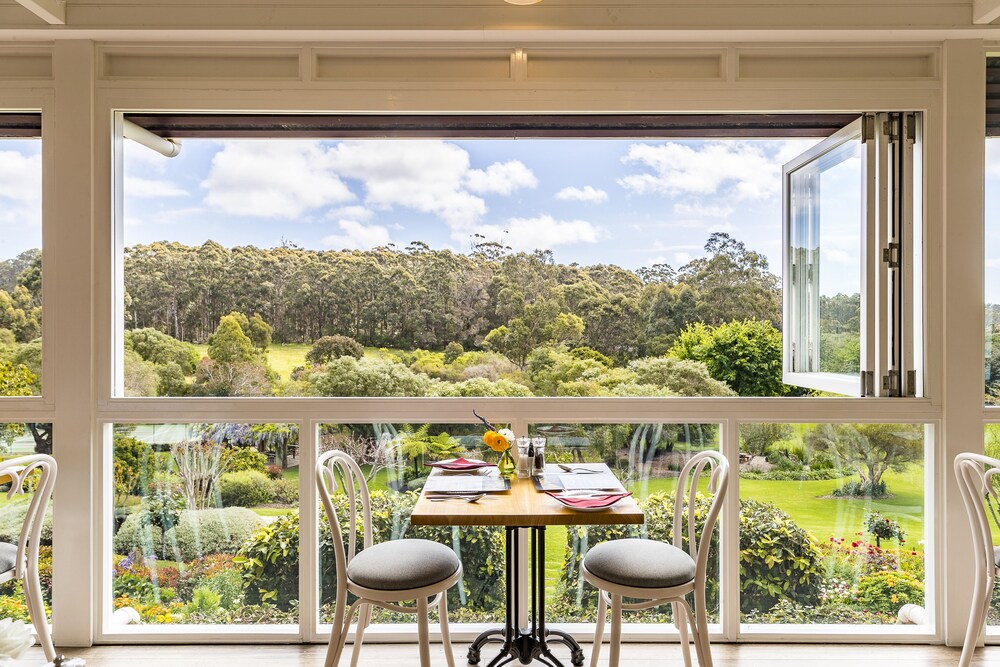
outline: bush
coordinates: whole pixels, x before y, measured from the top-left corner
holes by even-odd
[[[453,341],[448,343],[444,350],[443,361],[446,364],[453,364],[464,352],[463,346],[457,342]]]
[[[887,571],[874,573],[861,579],[858,586],[858,601],[866,609],[870,611],[889,614],[896,614],[901,607],[906,604],[924,605],[924,584],[912,575],[903,571]]]
[[[740,522],[740,562],[741,608],[744,612],[769,610],[782,598],[808,605],[816,603],[823,574],[822,554],[814,540],[785,513],[773,505],[750,499],[741,500]]]
[[[339,335],[324,336],[314,342],[312,347],[306,355],[306,360],[314,365],[322,365],[339,358],[347,356],[357,359],[364,357],[364,349],[357,341],[350,337]]]
[[[165,365],[157,365],[154,367],[158,377],[156,392],[158,396],[185,396],[188,392],[188,385],[184,374],[180,366],[176,362],[171,362]]]
[[[583,346],[574,348],[569,351],[570,356],[577,359],[589,359],[597,361],[608,368],[616,366],[614,360],[600,352],[590,347]]]
[[[406,537],[429,539],[456,549],[463,563],[463,577],[460,583],[461,593],[456,586],[449,590],[449,605],[458,610],[463,595],[465,607],[481,610],[496,610],[502,608],[504,597],[502,584],[503,568],[503,529],[495,527],[416,527],[408,522],[418,494],[376,491],[371,494],[372,505],[373,539],[375,543]],[[274,603],[282,612],[295,607],[298,598],[299,514],[287,514],[259,531],[240,550],[235,560],[241,567],[245,589],[244,596],[248,604]],[[321,522],[320,549],[321,606],[333,602],[336,590],[336,572],[331,530],[325,518]],[[345,496],[334,496],[334,502],[347,538],[347,502]]]
[[[273,502],[285,505],[293,505],[297,504],[299,497],[299,485],[297,480],[291,479],[280,478],[271,480],[271,485],[273,496]]]
[[[228,472],[254,471],[262,473],[266,472],[267,460],[267,456],[253,447],[247,446],[229,447],[223,451],[223,460],[225,468]]]
[[[396,396],[409,397],[426,396],[431,392],[436,382],[424,374],[416,373],[404,365],[389,360],[373,358],[356,359],[348,355],[331,361],[327,364],[326,371],[310,375],[310,381],[321,396],[340,396],[383,397]]]
[[[826,602],[817,606],[799,604],[787,599],[781,599],[772,608],[765,610],[754,610],[745,614],[743,622],[750,624],[855,624],[865,625],[894,623],[896,617],[867,610],[862,610],[843,602]]]
[[[253,470],[244,470],[237,472],[228,472],[222,475],[219,480],[219,486],[222,502],[225,507],[252,507],[270,502],[274,496],[270,479],[263,473]]]
[[[124,334],[124,346],[126,350],[133,350],[145,361],[160,365],[176,364],[184,376],[193,374],[200,357],[195,346],[190,343],[183,342],[153,328],[143,328],[145,329],[127,330]]]
[[[121,435],[114,435],[114,463],[121,468],[123,488],[115,490],[125,494],[132,494],[144,492],[148,487],[156,468],[156,456],[149,444],[132,437]]]
[[[143,523],[141,513],[134,513],[129,516],[115,534],[113,542],[115,553],[128,554],[137,549],[144,555],[162,557],[168,560],[190,561],[209,554],[231,554],[236,552],[262,524],[263,520],[251,510],[238,507],[220,509],[188,510],[181,512],[178,526],[166,532],[166,540],[161,528]]]
[[[876,484],[869,481],[852,480],[845,483],[832,491],[831,495],[838,497],[860,497],[881,498],[887,496],[887,489],[885,481],[880,481]]]
[[[265,472],[269,479],[274,480],[280,479],[283,475],[283,469],[279,465],[275,464],[268,464],[265,468],[264,472]]]
[[[15,500],[0,504],[0,541],[16,544],[19,538],[20,531],[26,515],[29,504],[27,497],[22,497]],[[52,545],[52,508],[50,504],[44,516],[41,537],[41,544]]]

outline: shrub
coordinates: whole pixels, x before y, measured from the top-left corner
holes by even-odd
[[[463,346],[459,342],[452,341],[447,344],[444,351],[443,360],[445,364],[453,364],[464,352]]]
[[[132,437],[121,435],[114,435],[114,462],[122,468],[124,486],[120,491],[130,494],[146,491],[156,469],[156,456],[149,444]]]
[[[125,521],[114,536],[113,544],[116,553],[127,554],[137,549],[144,555],[163,557],[169,560],[190,561],[209,554],[235,553],[263,523],[262,519],[250,509],[238,507],[220,509],[186,510],[182,512],[177,526],[166,532],[166,540],[161,528],[143,523],[140,513],[133,513]]]
[[[144,360],[159,365],[176,364],[182,375],[190,375],[195,372],[195,368],[200,356],[195,346],[190,343],[183,342],[153,328],[145,328],[125,331],[124,336],[124,345],[126,350],[133,350]]]
[[[228,472],[255,471],[262,473],[266,471],[267,461],[267,455],[250,446],[228,447],[223,452],[223,461]]]
[[[776,442],[790,438],[795,434],[791,425],[780,423],[746,423],[739,426],[739,430],[741,446],[741,451],[756,456],[762,455]]]
[[[219,477],[219,486],[222,502],[225,507],[252,507],[270,502],[273,497],[271,481],[265,474],[254,470],[245,470],[237,472],[228,472]]]
[[[312,347],[306,355],[306,360],[314,365],[323,365],[334,359],[347,356],[357,359],[364,357],[364,349],[357,341],[350,337],[339,335],[324,336],[314,342]]]
[[[184,374],[180,366],[176,362],[171,362],[165,365],[157,365],[154,367],[158,377],[156,392],[157,396],[185,396],[188,392],[188,385]]]
[[[574,348],[569,351],[570,356],[577,359],[589,359],[597,361],[608,368],[616,366],[614,360],[600,352],[590,347],[583,346]]]
[[[286,479],[280,477],[271,481],[271,485],[273,496],[273,502],[286,505],[294,505],[298,502],[299,496],[299,485],[296,479]]]
[[[169,530],[176,525],[179,520],[181,511],[184,507],[183,497],[166,492],[157,490],[143,499],[143,506],[140,517],[143,523],[152,525],[164,530]]]
[[[0,617],[5,618],[10,618],[14,620],[20,620],[26,623],[30,623],[31,619],[25,598],[24,598],[22,585],[19,579],[15,584],[15,591],[13,595],[0,597]],[[45,605],[46,615],[49,616],[50,612],[48,605]]]
[[[320,396],[351,396],[374,397],[402,396],[411,397],[428,395],[436,381],[423,374],[416,373],[404,365],[389,360],[373,358],[357,359],[347,356],[330,361],[325,372],[311,374],[310,379]]]
[[[924,605],[924,584],[912,575],[903,571],[888,571],[874,573],[861,579],[858,586],[858,601],[865,609],[875,612],[890,614],[896,614],[901,607],[906,604]]]
[[[265,472],[269,479],[274,480],[280,479],[283,475],[283,471],[281,467],[276,464],[270,464],[265,467]]]
[[[881,546],[881,539],[896,539],[901,546],[905,541],[905,532],[900,526],[897,520],[882,516],[880,512],[874,511],[867,514],[864,519],[866,530],[876,538],[876,546]]]
[[[16,544],[27,512],[29,501],[25,496],[5,503],[0,504],[0,541]],[[41,539],[42,544],[51,545],[52,539],[52,509],[51,504],[46,511],[42,526]]]
[[[753,610],[745,614],[743,621],[750,624],[816,624],[820,623],[837,624],[858,624],[865,625],[894,623],[896,617],[868,610],[861,610],[854,606],[843,602],[826,602],[817,606],[805,605],[786,599],[781,599],[772,608],[765,610]]]
[[[815,541],[784,512],[771,504],[749,499],[741,500],[740,521],[740,562],[741,608],[744,612],[770,609],[782,598],[802,604],[816,603],[822,576],[822,555]]]
[[[845,483],[832,491],[831,495],[838,497],[862,497],[879,498],[884,497],[888,494],[885,480],[874,483],[870,481],[852,480]]]
[[[238,569],[228,569],[201,580],[201,587],[212,592],[218,596],[220,606],[225,609],[230,609],[241,602],[243,594],[243,584],[241,574]]]

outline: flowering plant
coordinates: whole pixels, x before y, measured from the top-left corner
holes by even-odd
[[[514,433],[509,429],[505,428],[499,429],[495,428],[492,424],[473,410],[474,415],[488,428],[483,437],[484,443],[492,450],[498,452],[503,452],[509,450],[515,439]]]

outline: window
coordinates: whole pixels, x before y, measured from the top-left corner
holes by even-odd
[[[35,114],[0,114],[0,396],[38,396],[42,391],[41,357],[42,353],[41,208],[41,158],[40,117]]]
[[[916,348],[920,339],[912,327],[921,297],[914,284],[915,266],[920,261],[918,234],[914,234],[914,143],[917,137],[915,114],[867,114],[786,164],[783,173],[785,232],[784,308],[787,333],[784,339],[784,382],[832,393],[860,396],[919,396]]]

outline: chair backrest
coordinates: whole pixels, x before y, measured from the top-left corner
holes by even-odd
[[[6,460],[0,463],[0,483],[11,482],[7,495],[8,501],[18,495],[30,495],[31,499],[19,535],[17,550],[16,576],[20,577],[24,575],[24,568],[27,561],[37,563],[38,553],[44,517],[49,501],[53,493],[57,471],[57,465],[54,458],[45,454],[35,454]],[[26,488],[25,484],[35,471],[39,471],[37,482],[30,488]]]
[[[683,540],[688,537],[688,552],[696,564],[696,581],[704,581],[706,572],[709,549],[715,526],[728,490],[729,466],[728,462],[720,453],[713,451],[702,451],[690,458],[685,464],[680,473],[676,490],[674,512],[673,545],[680,549],[684,549]],[[696,532],[696,496],[701,478],[708,474],[708,491],[712,496],[700,535]]]
[[[349,454],[339,450],[333,450],[320,455],[316,465],[316,480],[320,497],[324,506],[331,527],[338,575],[338,583],[343,580],[342,574],[357,551],[358,513],[362,516],[363,548],[372,546],[372,526],[370,497],[365,477],[359,465]],[[342,528],[333,499],[338,492],[342,493],[347,503],[348,535],[348,546],[345,552]]]
[[[963,453],[956,456],[954,463],[954,469],[969,519],[973,535],[977,576],[985,575],[992,579],[995,573],[995,562],[990,524],[986,510],[985,503],[990,496],[1000,507],[1000,498],[994,478],[1000,474],[1000,460],[973,453]]]

